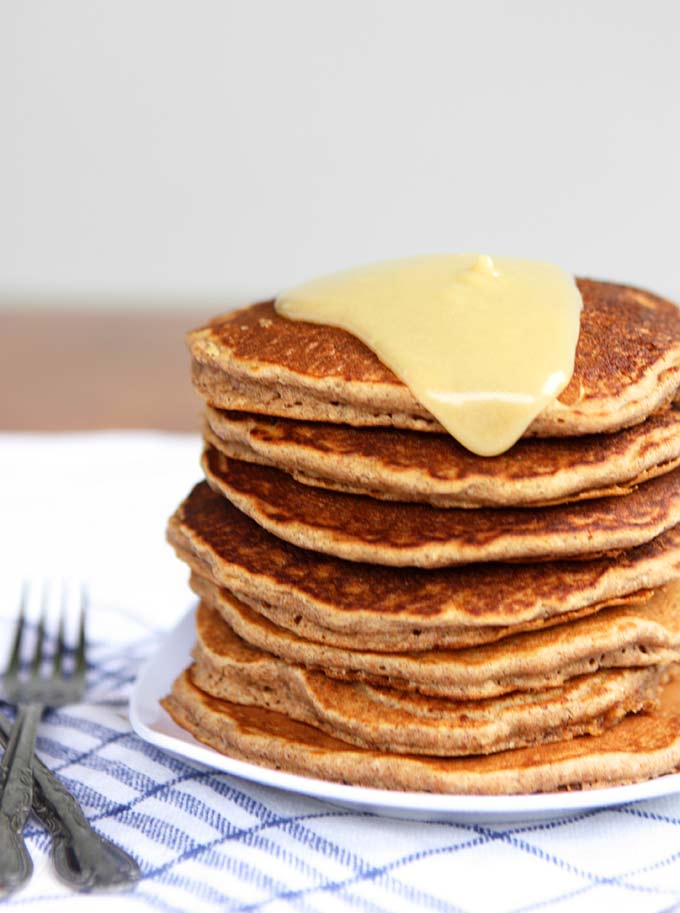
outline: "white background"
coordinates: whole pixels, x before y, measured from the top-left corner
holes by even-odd
[[[229,303],[275,292],[288,284],[352,264],[420,252],[472,250],[550,259],[577,273],[638,283],[680,299],[680,4],[673,0],[564,2],[545,0],[442,2],[270,0],[0,0],[0,301],[17,304],[127,301]]]

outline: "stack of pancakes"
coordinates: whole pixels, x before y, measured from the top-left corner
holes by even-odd
[[[672,680],[680,652],[680,409],[672,403],[680,386],[680,318],[674,304],[625,286],[579,280],[584,303],[574,374],[568,386],[510,451],[498,457],[479,458],[456,443],[363,343],[343,330],[279,318],[270,302],[231,313],[190,334],[194,385],[206,402],[204,480],[191,492],[169,523],[169,540],[192,571],[191,584],[199,599],[194,664],[178,678],[164,705],[175,720],[199,739],[236,758],[307,775],[384,788],[465,793],[518,793],[628,782],[672,771],[680,764],[680,686]]]

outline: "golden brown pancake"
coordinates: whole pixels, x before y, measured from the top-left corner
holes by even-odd
[[[628,716],[618,725],[596,736],[587,736],[482,756],[455,758],[390,754],[354,747],[313,727],[268,709],[235,704],[209,696],[194,685],[189,670],[176,679],[171,695],[161,703],[174,720],[204,743],[233,758],[302,775],[375,788],[460,794],[521,794],[622,784],[643,780],[674,772],[680,764],[680,682],[672,682],[662,690],[659,706],[651,712]]]
[[[463,448],[450,435],[425,434],[391,428],[362,428],[319,422],[306,422],[206,408],[206,440],[227,456],[274,467],[290,473],[298,482],[390,500],[425,502],[437,507],[535,506],[630,493],[637,484],[675,468],[680,457],[680,406],[663,410],[634,427],[608,435],[590,435],[577,438],[537,438],[520,440],[508,453],[484,459]]]
[[[558,687],[542,691],[520,692],[484,700],[456,701],[353,682],[335,680],[323,674],[279,659],[242,641],[214,610],[203,607],[198,616],[201,648],[194,652],[193,682],[207,694],[236,703],[265,707],[319,728],[350,743],[386,751],[449,756],[486,753],[601,731],[614,725],[628,713],[653,706],[662,670],[658,667],[605,670],[575,678]]]
[[[463,646],[500,638],[525,626],[564,621],[581,612],[595,611],[608,604],[620,602],[642,590],[658,587],[680,577],[680,529],[674,528],[647,544],[616,557],[577,562],[549,562],[537,564],[489,564],[428,571],[414,568],[395,568],[347,562],[290,545],[266,532],[203,482],[198,484],[172,517],[168,526],[168,539],[191,566],[279,625],[309,640],[354,650],[360,637],[363,649],[389,652]]]
[[[292,632],[279,627],[251,609],[231,593],[194,574],[190,584],[202,601],[197,617],[197,658],[217,664],[219,659],[212,654],[209,639],[202,636],[205,625],[209,635],[213,625],[212,615],[215,611],[241,639],[256,649],[263,650],[286,662],[320,670],[334,677],[458,700],[467,700],[494,697],[518,690],[537,690],[553,688],[578,675],[591,674],[602,668],[623,668],[668,665],[680,661],[680,584],[676,582],[660,590],[646,603],[630,607],[616,606],[580,620],[535,632],[512,635],[501,642],[476,648],[399,653],[378,653],[365,650],[359,634],[355,650],[337,648],[305,640]]]
[[[434,568],[476,562],[536,560],[576,557],[609,553],[642,545],[680,522],[680,468],[647,482],[625,497],[611,497],[532,510],[520,508],[439,509],[422,504],[390,502],[302,485],[280,470],[228,458],[208,445],[202,463],[208,482],[241,510],[274,535],[298,546],[352,561],[389,565]]]
[[[221,316],[187,336],[193,360],[193,381],[199,393],[214,407],[316,421],[338,422],[353,425],[380,425],[442,432],[441,426],[363,343],[342,329],[279,318],[270,301]],[[573,376],[565,390],[531,425],[528,433],[551,437],[611,432],[641,421],[673,397],[680,384],[680,316],[673,304],[645,291],[611,283],[582,279],[578,283],[584,302]]]

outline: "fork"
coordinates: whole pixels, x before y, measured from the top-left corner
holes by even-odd
[[[84,693],[86,662],[85,614],[85,594],[81,593],[81,610],[78,640],[74,653],[74,668],[71,676],[64,673],[65,636],[65,607],[63,603],[52,667],[49,675],[41,676],[45,635],[47,591],[43,595],[43,608],[28,678],[20,676],[20,661],[25,622],[28,588],[24,587],[14,642],[4,680],[5,695],[10,702],[18,705],[17,717],[7,739],[7,745],[0,767],[0,896],[7,894],[24,884],[31,877],[33,866],[22,833],[32,803],[53,837],[53,858],[56,871],[61,879],[83,891],[97,887],[122,887],[139,878],[139,867],[124,851],[99,836],[89,825],[76,801],[59,781],[38,761],[34,762],[34,751],[38,725],[45,707],[57,707],[78,701]],[[0,731],[7,728],[0,719]],[[34,776],[38,787],[34,793]]]

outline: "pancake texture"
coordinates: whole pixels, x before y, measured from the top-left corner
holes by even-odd
[[[646,482],[625,498],[613,497],[544,508],[536,512],[518,508],[463,510],[443,510],[420,504],[400,504],[302,485],[284,471],[228,458],[208,445],[201,462],[208,482],[228,498],[235,506],[273,534],[296,545],[352,561],[389,565],[434,568],[474,562],[545,560],[611,553],[646,543],[680,522],[680,469]]]
[[[184,561],[276,624],[310,640],[342,648],[391,652],[456,647],[497,640],[528,625],[541,627],[550,622],[563,622],[583,612],[588,613],[665,584],[680,576],[680,529],[675,528],[647,544],[617,557],[577,562],[548,562],[536,564],[489,564],[428,571],[414,568],[400,569],[347,562],[295,547],[269,534],[203,482],[198,484],[172,517],[168,526],[168,538]]]
[[[585,619],[538,632],[511,635],[504,642],[476,648],[386,654],[335,648],[314,643],[276,626],[225,590],[194,574],[190,585],[202,601],[197,618],[197,660],[216,668],[220,665],[219,656],[211,646],[212,613],[216,612],[243,641],[286,662],[324,671],[328,676],[458,700],[494,697],[515,691],[554,688],[579,675],[591,674],[602,668],[642,668],[654,665],[669,665],[680,661],[680,584],[676,583],[660,591],[646,603],[632,607],[612,607]]]
[[[680,684],[676,680],[663,688],[658,707],[651,712],[631,715],[603,733],[486,755],[450,758],[383,753],[352,746],[309,725],[264,708],[234,704],[209,695],[195,686],[189,669],[175,681],[171,694],[161,703],[174,720],[201,741],[234,758],[298,774],[350,784],[386,789],[461,794],[518,794],[619,785],[675,772],[680,766]]]
[[[288,320],[277,315],[270,301],[224,315],[188,335],[195,387],[210,405],[220,408],[308,420],[410,428],[421,431],[443,431],[442,427],[365,345],[349,333],[336,328]],[[648,292],[618,284],[581,279],[577,283],[584,301],[573,376],[564,391],[531,425],[528,433],[551,437],[611,432],[640,422],[674,396],[680,384],[680,317],[674,305]]]
[[[194,386],[205,401],[203,476],[169,521],[167,539],[191,572],[190,586],[199,598],[192,665],[177,677],[162,705],[173,720],[203,742],[232,757],[307,776],[384,789],[469,794],[514,794],[624,784],[680,770],[680,312],[669,301],[624,285],[579,279],[583,305],[573,376],[567,386],[505,454],[483,458],[460,446],[360,340],[339,328],[279,318],[271,300],[229,313],[188,334]]]
[[[306,422],[206,408],[206,441],[226,456],[284,470],[301,483],[389,500],[425,502],[437,507],[536,506],[629,493],[640,483],[675,468],[680,455],[680,407],[665,409],[632,428],[614,434],[552,439],[538,438],[521,440],[508,453],[489,458],[478,458],[448,435],[427,435],[390,428],[361,428],[318,422]]]
[[[198,623],[201,648],[194,652],[193,682],[206,693],[236,703],[265,707],[314,726],[353,744],[386,751],[449,756],[484,753],[597,732],[616,724],[625,714],[653,706],[662,672],[658,667],[611,670],[578,677],[561,686],[538,692],[516,692],[502,697],[472,701],[454,701],[328,678],[324,673],[288,663],[243,642],[213,609],[199,609]]]

